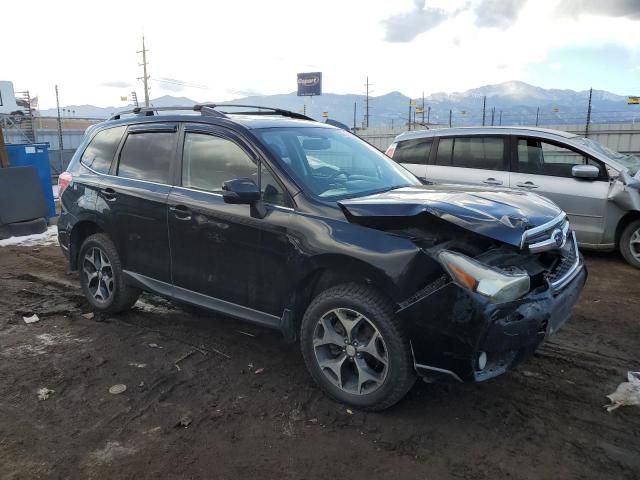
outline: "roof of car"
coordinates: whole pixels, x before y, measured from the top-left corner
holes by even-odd
[[[509,135],[521,135],[527,133],[537,135],[559,136],[567,139],[577,137],[577,135],[572,133],[553,129],[534,127],[522,126],[488,126],[484,127],[460,127],[436,129],[409,131],[396,136],[396,141],[414,138],[419,138],[439,136],[462,135],[478,135],[482,134]]]

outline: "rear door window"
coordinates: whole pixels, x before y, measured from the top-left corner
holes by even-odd
[[[126,127],[122,126],[103,130],[97,133],[93,138],[83,153],[81,159],[81,163],[87,167],[99,173],[108,173],[110,169],[118,147],[124,133]]]
[[[393,155],[393,160],[399,163],[420,164],[427,164],[430,153],[433,140],[432,138],[418,138],[416,139],[411,139],[398,142]]]
[[[500,137],[475,137],[458,137],[454,140],[451,165],[455,167],[480,169],[487,170],[504,170],[504,139]]]
[[[454,140],[453,138],[440,138],[438,143],[438,147],[435,164],[441,166],[451,166],[452,153]]]
[[[126,139],[120,154],[117,176],[165,184],[169,183],[171,163],[175,153],[177,133],[173,132],[146,132],[134,133],[130,132]]]

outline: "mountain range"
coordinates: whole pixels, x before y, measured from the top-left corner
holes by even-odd
[[[588,106],[589,91],[581,91],[541,88],[519,81],[511,81],[498,84],[488,85],[462,92],[449,93],[441,92],[424,97],[424,122],[448,124],[450,114],[453,125],[481,125],[483,117],[483,104],[486,100],[484,118],[485,124],[535,124],[537,116],[539,125],[582,124],[586,122]],[[365,96],[360,94],[339,94],[327,93],[317,97],[299,97],[294,92],[285,94],[248,96],[225,102],[204,102],[224,104],[234,103],[276,107],[303,113],[321,120],[323,112],[328,112],[329,117],[353,127],[355,108],[356,127],[365,127]],[[369,98],[369,127],[388,127],[406,124],[409,114],[410,101],[414,103],[412,117],[416,107],[422,106],[423,98],[413,99],[397,91]],[[627,105],[627,97],[602,90],[593,90],[591,121],[595,123],[612,123],[630,121],[640,114],[640,105]],[[91,105],[70,105],[62,108],[75,111],[74,116],[81,118],[106,118],[113,113],[132,108],[132,105],[120,107],[99,107]],[[152,106],[186,106],[201,102],[187,98],[166,95],[152,100]],[[45,109],[40,111],[41,116],[56,116],[56,109]],[[417,113],[414,118],[420,123],[423,118],[423,113]]]

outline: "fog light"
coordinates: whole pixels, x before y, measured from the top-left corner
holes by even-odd
[[[487,356],[486,352],[481,352],[478,356],[478,366],[479,370],[484,370],[485,366],[486,368],[487,360]]]

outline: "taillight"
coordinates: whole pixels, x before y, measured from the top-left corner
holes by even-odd
[[[65,189],[72,184],[73,178],[71,173],[66,171],[62,173],[61,173],[58,178],[58,198],[62,198],[62,195]]]
[[[385,152],[388,157],[393,158],[397,144],[398,143],[393,143],[387,148],[386,152]]]

